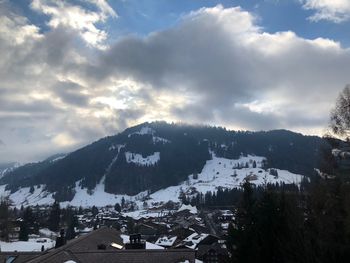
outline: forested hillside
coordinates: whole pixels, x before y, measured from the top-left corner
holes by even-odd
[[[198,126],[175,124],[170,124],[163,122],[152,122],[132,127],[119,134],[101,139],[68,155],[57,158],[50,158],[42,162],[27,164],[8,173],[0,180],[0,184],[7,184],[7,188],[13,192],[22,187],[40,185],[44,185],[49,192],[55,193],[55,198],[61,201],[70,200],[74,197],[74,189],[77,183],[83,188],[92,189],[103,180],[105,184],[105,191],[109,193],[133,195],[145,190],[154,191],[182,182],[191,174],[200,172],[207,160],[211,159],[212,153],[218,156],[233,159],[245,154],[256,155],[267,157],[265,166],[288,170],[292,172],[308,176],[312,174],[314,169],[319,166],[318,159],[320,148],[327,148],[327,144],[323,139],[313,136],[305,136],[285,130],[279,130],[264,132],[256,132],[230,131],[220,127]]]

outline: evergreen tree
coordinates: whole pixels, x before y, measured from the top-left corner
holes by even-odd
[[[121,208],[124,209],[125,207],[125,199],[126,198],[122,197],[121,204]]]
[[[94,217],[98,214],[98,208],[95,206],[93,206],[92,209],[92,213]]]
[[[69,220],[67,229],[66,234],[66,238],[67,240],[74,239],[76,236],[75,228],[78,227],[78,221],[76,216],[72,213],[71,214]]]
[[[59,229],[61,212],[59,204],[56,200],[53,205],[51,207],[49,216],[48,221],[48,228],[52,231],[57,232]]]
[[[19,240],[22,241],[28,241],[28,238],[29,232],[27,223],[23,220],[20,225]]]
[[[238,208],[235,222],[236,228],[235,226],[234,232],[231,228],[231,233],[234,243],[230,246],[234,248],[233,255],[234,259],[238,262],[259,262],[259,254],[257,235],[256,223],[255,208],[256,202],[255,198],[253,194],[253,189],[251,184],[247,180],[243,185],[244,192],[240,203]]]
[[[257,166],[256,161],[254,159],[252,166],[254,168],[258,167]]]
[[[116,203],[114,207],[115,211],[117,211],[119,214],[121,211],[121,207],[119,203]]]
[[[0,201],[0,239],[7,241],[9,240],[9,236],[11,228],[10,218],[9,201],[7,198],[1,198]]]

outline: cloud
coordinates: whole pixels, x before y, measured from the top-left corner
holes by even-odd
[[[336,23],[340,23],[346,21],[350,19],[350,1],[346,0],[300,0],[303,4],[303,8],[307,10],[312,10],[316,13],[309,17],[310,20],[317,22],[321,20],[325,20],[330,21]]]
[[[137,82],[149,85],[154,90],[179,95],[186,99],[180,103],[171,103],[170,111],[177,120],[213,123],[219,123],[233,127],[257,129],[287,128],[306,131],[305,127],[321,127],[326,124],[330,107],[336,95],[336,90],[340,90],[349,80],[346,70],[350,65],[350,51],[342,48],[339,43],[324,38],[304,39],[289,31],[272,33],[266,33],[256,24],[254,15],[238,7],[226,9],[219,5],[213,8],[203,8],[184,17],[181,23],[173,28],[151,34],[143,38],[135,36],[124,37],[104,53],[97,67],[89,70],[89,75],[95,73],[94,77],[103,79],[111,77],[132,79]],[[299,121],[293,115],[298,113]]]
[[[118,17],[116,13],[105,0],[89,0],[90,3],[97,7],[97,11],[88,10],[82,6],[70,4],[65,1],[43,0],[33,0],[31,4],[31,8],[36,11],[44,14],[50,17],[48,24],[51,28],[66,27],[78,32],[82,39],[90,46],[100,48],[106,48],[104,43],[107,38],[107,32],[97,27],[96,24],[101,22],[105,22],[109,16],[114,18]]]
[[[101,29],[96,26],[108,18],[117,16],[106,1],[89,1],[79,5],[63,2],[37,0],[32,2],[32,8],[48,16],[49,30],[45,31],[31,23],[29,19],[3,7],[0,13],[0,102],[0,137],[9,147],[0,147],[0,161],[31,161],[41,159],[53,153],[70,151],[106,135],[114,134],[131,125],[145,121],[161,120],[224,125],[231,128],[259,130],[264,129],[285,128],[310,133],[319,133],[326,124],[329,111],[339,91],[349,82],[347,70],[350,66],[350,51],[331,39],[305,39],[290,31],[267,33],[257,23],[255,16],[239,7],[225,8],[220,5],[212,8],[203,8],[183,16],[177,25],[168,29],[151,33],[144,37],[132,35],[121,37],[113,42],[108,38],[109,46],[105,45],[106,38],[98,38]],[[81,42],[84,32],[89,31],[97,33],[95,42]]]

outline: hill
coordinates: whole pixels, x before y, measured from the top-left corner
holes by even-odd
[[[155,122],[151,123],[145,123],[129,128],[119,134],[103,138],[93,143],[66,155],[61,155],[36,163],[26,164],[6,173],[0,180],[0,185],[6,185],[6,190],[14,193],[20,189],[27,187],[32,193],[38,189],[48,194],[52,193],[54,199],[61,201],[72,201],[80,187],[90,192],[98,186],[103,188],[106,194],[136,195],[144,191],[152,193],[165,188],[178,185],[187,180],[190,175],[201,173],[208,161],[214,157],[235,160],[251,155],[265,157],[261,162],[261,167],[266,169],[271,167],[307,176],[313,175],[313,169],[319,167],[319,157],[320,149],[328,146],[324,140],[315,136],[308,136],[284,130],[253,132],[231,131],[221,127],[195,126],[180,124],[170,124],[163,122]],[[253,168],[251,163],[247,168]],[[244,163],[240,165],[248,165]]]

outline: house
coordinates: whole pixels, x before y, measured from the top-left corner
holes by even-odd
[[[222,247],[217,243],[215,243],[211,245],[199,245],[196,254],[196,258],[200,260],[204,263],[225,263],[229,262],[229,255],[227,249]]]
[[[120,235],[120,232],[111,228],[103,227],[90,233],[70,241],[61,247],[44,252],[30,253],[12,252],[0,253],[0,262],[6,262],[19,263],[23,262],[34,263],[56,263],[67,262],[88,263],[92,262],[115,263],[124,262],[122,263],[136,262],[149,263],[153,262],[172,263],[186,262],[193,263],[195,262],[195,251],[188,249],[142,249],[124,249],[125,245]],[[137,242],[137,238],[133,241]]]
[[[168,233],[167,232],[167,228],[166,225],[158,224],[157,224],[153,222],[149,222],[145,223],[141,223],[136,226],[137,232],[141,234],[142,238],[146,239],[147,240],[151,240],[155,241],[159,235]]]

